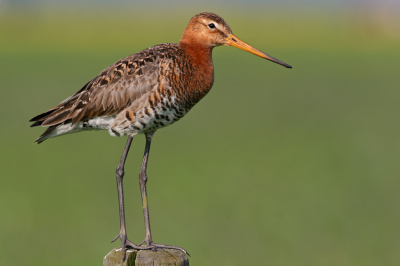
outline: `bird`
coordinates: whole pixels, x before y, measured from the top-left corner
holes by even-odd
[[[100,130],[107,130],[111,136],[129,136],[116,170],[116,174],[120,221],[120,231],[112,242],[120,238],[124,261],[126,257],[126,249],[131,248],[138,250],[150,249],[154,250],[166,248],[178,249],[188,254],[184,248],[154,243],[151,234],[146,184],[148,178],[146,173],[151,141],[156,131],[174,123],[188,113],[191,108],[203,98],[210,90],[214,82],[214,69],[212,59],[213,48],[222,45],[233,46],[288,68],[293,67],[273,57],[266,54],[242,41],[232,33],[231,29],[221,16],[208,12],[203,12],[191,18],[181,37],[179,43],[163,43],[128,56],[118,61],[102,71],[99,75],[91,80],[74,94],[53,108],[31,119],[32,127],[38,126],[47,127],[44,132],[35,142],[40,143],[48,139],[64,135],[83,131]],[[136,245],[128,239],[126,231],[123,189],[124,166],[133,137],[138,134],[144,134],[146,141],[144,154],[139,176],[145,227],[145,239]]]

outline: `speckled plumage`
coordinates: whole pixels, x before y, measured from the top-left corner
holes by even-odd
[[[50,127],[36,140],[39,144],[49,138],[80,131],[106,129],[113,136],[119,136],[150,132],[174,123],[187,113],[197,102],[203,98],[212,87],[214,79],[214,72],[212,60],[212,51],[214,47],[224,44],[234,46],[289,68],[290,66],[246,44],[235,37],[227,23],[218,15],[206,12],[194,16],[185,30],[179,44],[165,43],[147,49],[120,60],[103,71],[76,93],[52,109],[31,119],[32,126],[46,126]]]
[[[84,130],[91,130],[106,129],[114,136],[153,131],[176,122],[182,117],[210,90],[213,83],[213,72],[209,78],[204,76],[204,70],[193,63],[189,55],[178,44],[164,43],[147,49],[120,60],[103,71],[95,78],[89,82],[79,91],[55,107],[31,120],[36,121],[33,125],[49,126],[48,130],[36,140],[40,143],[48,138]],[[106,117],[105,121],[100,121],[97,117]]]

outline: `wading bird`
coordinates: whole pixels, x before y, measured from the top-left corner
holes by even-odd
[[[121,136],[128,135],[128,140],[116,170],[116,176],[118,193],[120,220],[120,231],[113,241],[120,238],[122,242],[123,258],[124,260],[127,246],[139,250],[144,249],[170,248],[179,249],[187,253],[183,248],[153,243],[151,234],[146,187],[147,178],[146,171],[151,141],[156,130],[169,125],[177,121],[182,117],[210,91],[214,81],[214,72],[212,60],[212,51],[214,47],[222,45],[233,46],[289,68],[290,66],[258,50],[242,41],[232,34],[230,27],[220,16],[212,13],[200,13],[192,18],[184,31],[180,43],[164,43],[147,49],[120,60],[104,70],[81,89],[55,107],[31,119],[32,126],[49,127],[35,142],[40,143],[47,139],[67,134],[91,130],[107,130],[113,136]],[[145,224],[145,239],[137,245],[128,240],[126,231],[123,190],[124,165],[133,137],[138,134],[144,134],[146,138],[144,156],[139,177]]]

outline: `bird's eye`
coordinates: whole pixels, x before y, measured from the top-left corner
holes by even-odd
[[[212,29],[216,28],[215,27],[214,23],[210,23],[209,25],[208,23],[208,28]]]

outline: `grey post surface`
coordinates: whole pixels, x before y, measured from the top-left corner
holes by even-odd
[[[125,262],[122,262],[122,255],[121,248],[115,248],[103,258],[103,266],[162,266],[189,266],[189,262],[187,257],[185,253],[179,250],[173,249],[159,249],[155,252],[151,250],[127,250],[126,254],[126,258]]]

